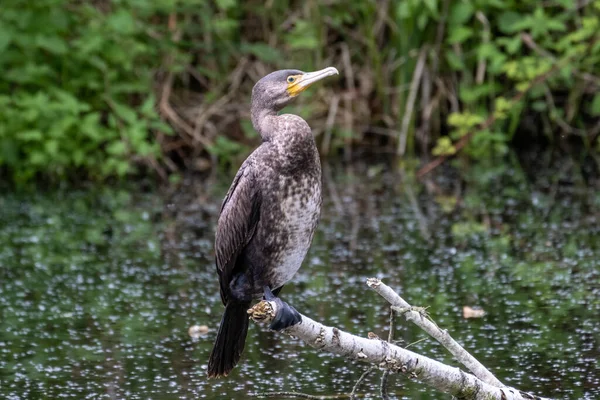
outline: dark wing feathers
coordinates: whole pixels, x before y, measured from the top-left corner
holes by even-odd
[[[260,215],[260,192],[255,181],[251,166],[244,164],[238,172],[223,202],[216,231],[215,250],[217,271],[219,275],[221,298],[224,304],[227,304],[228,288],[234,272],[237,258],[254,234]]]

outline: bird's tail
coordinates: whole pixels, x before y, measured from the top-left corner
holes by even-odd
[[[249,319],[247,314],[250,304],[246,303],[229,302],[226,307],[209,360],[207,374],[209,378],[227,376],[236,365],[239,360],[244,347],[248,329]]]

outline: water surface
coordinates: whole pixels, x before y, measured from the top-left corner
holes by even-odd
[[[524,172],[516,161],[509,166],[474,170],[460,178],[436,177],[424,183],[378,164],[332,165],[324,167],[324,206],[321,224],[300,274],[282,291],[282,297],[306,314],[324,323],[364,336],[370,331],[387,338],[389,312],[387,304],[364,285],[367,277],[380,277],[414,305],[427,306],[436,323],[445,328],[505,383],[542,395],[565,399],[600,398],[600,193],[597,182],[579,174],[576,165],[551,172]],[[243,399],[254,393],[282,390],[331,395],[349,392],[367,366],[304,347],[297,341],[251,323],[243,362],[228,379],[210,381],[205,378],[206,363],[222,309],[213,259],[214,225],[222,198],[233,174],[221,173],[206,179],[190,178],[178,188],[96,187],[44,193],[0,194],[0,399]],[[396,339],[413,350],[454,365],[450,355],[418,329],[398,319]],[[448,397],[400,376],[391,378],[390,392],[399,399],[444,399]],[[380,373],[375,371],[359,390],[369,398],[377,398]],[[487,314],[481,319],[463,319],[462,306],[481,307]],[[188,327],[206,324],[211,331],[197,339],[189,338]]]

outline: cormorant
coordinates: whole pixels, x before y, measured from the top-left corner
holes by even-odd
[[[337,68],[329,67],[322,70],[307,73],[297,70],[282,70],[271,73],[258,81],[252,90],[251,115],[253,126],[261,135],[262,143],[244,162],[237,173],[223,201],[217,226],[215,242],[216,264],[220,285],[220,293],[225,309],[208,364],[208,377],[227,376],[238,362],[244,347],[248,328],[248,310],[253,299],[263,298],[279,302],[279,311],[269,328],[279,331],[302,321],[295,309],[275,297],[298,270],[308,250],[318,222],[322,200],[321,193],[321,169],[318,151],[309,125],[301,117],[290,114],[277,115],[292,99],[317,81],[338,73]]]

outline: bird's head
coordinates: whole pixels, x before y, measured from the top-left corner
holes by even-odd
[[[312,72],[306,72],[291,69],[275,71],[267,75],[258,81],[255,85],[252,92],[252,104],[261,108],[270,109],[278,111],[285,107],[291,100],[316,82],[332,75],[339,74],[338,70],[333,67],[328,67],[324,69]]]

